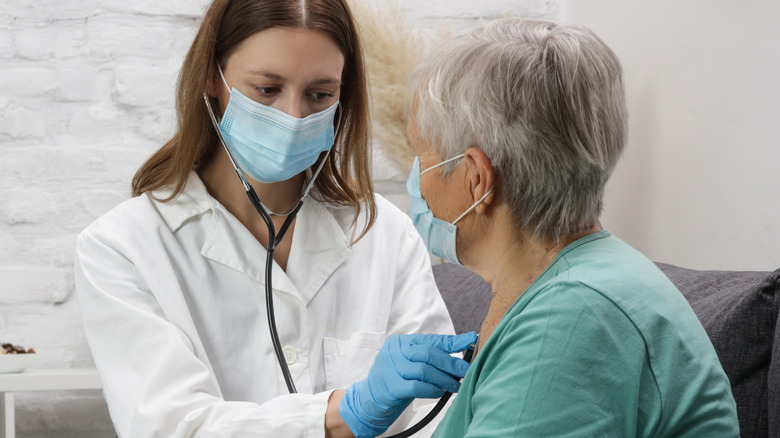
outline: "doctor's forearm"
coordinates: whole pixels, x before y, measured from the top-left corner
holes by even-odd
[[[336,390],[331,395],[328,400],[327,410],[325,416],[325,432],[326,438],[354,438],[354,436],[349,428],[343,420],[339,412],[339,406],[344,396],[345,390]]]

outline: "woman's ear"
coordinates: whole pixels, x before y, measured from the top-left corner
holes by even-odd
[[[219,86],[222,85],[221,79],[217,70],[215,67],[211,67],[208,72],[206,82],[206,91],[209,96],[213,98],[218,98],[219,94]]]
[[[470,147],[464,153],[464,157],[467,169],[467,176],[469,189],[475,202],[481,198],[485,197],[480,204],[475,207],[475,211],[479,214],[484,214],[493,202],[495,197],[494,186],[496,176],[490,160],[482,150],[475,147]]]

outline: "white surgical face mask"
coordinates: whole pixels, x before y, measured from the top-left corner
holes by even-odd
[[[235,88],[229,87],[219,66],[219,72],[225,85],[230,92],[230,98],[219,126],[223,137],[243,171],[256,180],[265,183],[270,183],[287,180],[297,175],[314,165],[321,153],[330,150],[334,143],[334,119],[339,102],[324,110],[301,119],[295,118],[281,111],[254,101],[243,94]]]
[[[456,244],[457,230],[456,223],[464,217],[478,205],[492,192],[492,188],[456,219],[450,223],[439,219],[434,216],[427,203],[422,197],[420,187],[420,178],[422,174],[452,161],[463,158],[465,154],[462,154],[437,164],[421,172],[420,167],[419,157],[415,157],[413,166],[407,181],[407,191],[410,197],[412,219],[415,227],[421,236],[428,250],[433,254],[455,264],[460,264],[457,254]]]

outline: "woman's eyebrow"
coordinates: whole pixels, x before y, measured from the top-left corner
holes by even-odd
[[[285,81],[287,79],[283,76],[275,73],[268,72],[263,70],[251,70],[247,72],[252,75],[263,76],[270,79],[281,81]],[[334,77],[325,77],[316,80],[311,83],[314,85],[339,85],[341,82],[340,78]]]
[[[261,70],[251,70],[246,73],[253,75],[260,76],[268,77],[266,78],[283,81],[285,79],[283,76],[273,73]]]
[[[322,85],[338,85],[342,82],[339,78],[331,77],[329,78],[322,78],[315,81],[311,84]]]

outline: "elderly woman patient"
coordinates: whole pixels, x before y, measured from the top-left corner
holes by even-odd
[[[599,224],[604,187],[626,143],[627,117],[621,67],[615,54],[588,28],[506,18],[459,37],[439,49],[414,71],[410,81],[411,118],[408,135],[416,157],[407,185],[414,222],[431,252],[454,263],[462,263],[492,285],[493,298],[483,326],[476,355],[457,397],[434,435],[441,437],[731,437],[739,435],[735,404],[728,381],[708,337],[681,293],[648,259]]]

